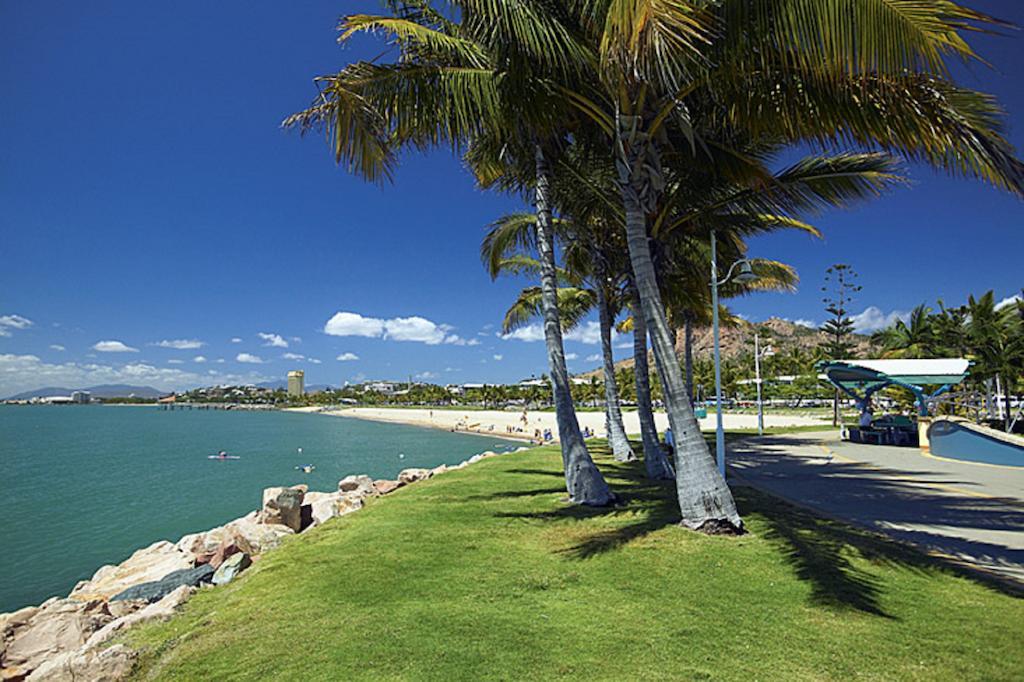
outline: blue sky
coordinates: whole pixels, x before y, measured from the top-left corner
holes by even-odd
[[[445,151],[406,157],[392,185],[370,186],[335,166],[320,138],[281,131],[280,119],[312,101],[312,77],[380,51],[370,40],[344,49],[335,44],[334,24],[341,14],[378,11],[374,2],[184,2],[160,5],[107,0],[84,3],[0,1],[0,358],[0,396],[38,386],[124,382],[169,387],[282,378],[288,369],[304,368],[310,384],[419,376],[436,382],[509,381],[547,370],[541,342],[498,338],[494,327],[523,282],[491,282],[479,264],[478,247],[487,222],[521,206],[516,200],[479,192],[457,159]],[[992,289],[1003,299],[1024,286],[1022,203],[985,185],[910,168],[914,186],[866,206],[817,217],[826,239],[780,234],[754,240],[751,255],[776,258],[796,266],[804,280],[799,294],[760,296],[734,303],[734,310],[755,321],[770,316],[821,322],[819,288],[827,265],[847,261],[859,269],[864,290],[855,306],[867,325],[939,298],[958,304],[970,293]],[[996,93],[1010,112],[1010,138],[1024,147],[1024,94],[1014,68],[1024,62],[1022,35],[980,38],[975,43],[996,69],[974,66],[961,77],[966,84]],[[591,324],[567,340],[570,370],[590,369],[598,346]],[[974,0],[971,5],[1024,25],[1024,9],[1016,3]]]

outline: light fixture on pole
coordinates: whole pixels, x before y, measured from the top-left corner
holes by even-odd
[[[751,282],[757,279],[757,275],[753,272],[750,261],[746,259],[742,259],[732,264],[723,280],[718,280],[716,230],[711,230],[710,236],[711,258],[711,279],[713,318],[713,339],[716,407],[716,461],[721,475],[725,477],[725,454],[722,406],[721,375],[719,321],[718,287],[732,281],[742,284]],[[738,266],[739,270],[734,277],[733,272]]]
[[[759,336],[755,331],[755,370],[756,376],[755,380],[756,384],[758,413],[758,435],[760,436],[764,434],[763,417],[762,384],[760,369],[760,361],[762,357],[769,357],[775,354],[770,345],[761,350],[759,344]]]

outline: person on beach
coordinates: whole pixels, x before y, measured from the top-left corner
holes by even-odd
[[[674,435],[672,431],[670,426],[665,429],[664,435],[664,441],[666,446],[668,446],[669,452],[670,454],[674,453]]]

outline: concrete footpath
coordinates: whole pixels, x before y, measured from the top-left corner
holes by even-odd
[[[839,441],[838,431],[747,438],[731,445],[728,455],[731,478],[825,513],[915,544],[932,553],[953,557],[1024,585],[1024,468],[1006,467],[942,460],[922,454],[918,449],[854,444]]]

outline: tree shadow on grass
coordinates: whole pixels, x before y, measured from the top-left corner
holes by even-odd
[[[926,554],[911,545],[816,514],[767,493],[743,486],[735,486],[734,493],[742,515],[757,520],[757,532],[778,548],[799,580],[810,583],[812,603],[826,608],[849,609],[889,619],[895,618],[883,609],[884,582],[870,570],[873,565],[913,571],[923,575],[945,573],[966,578],[1008,595],[1021,597],[1021,588],[1011,582],[981,573],[969,567]],[[673,481],[656,482],[645,479],[642,462],[622,463],[613,461],[604,449],[591,446],[595,460],[622,501],[619,506],[600,508],[567,505],[546,511],[525,513],[497,512],[494,516],[555,522],[569,520],[609,519],[599,529],[569,547],[558,550],[559,554],[571,560],[586,560],[608,552],[613,552],[638,539],[679,522]],[[984,515],[989,525],[1012,528],[1019,527],[1020,519],[1014,511],[989,505]],[[874,486],[867,498],[877,495],[891,496],[896,492],[890,486],[900,486],[898,475],[886,485]],[[954,510],[944,504],[940,509],[930,509],[936,516],[946,519]],[[510,472],[561,476],[560,472],[529,469]],[[981,510],[958,508],[956,514],[978,514]],[[630,521],[616,525],[615,517],[628,517]]]

